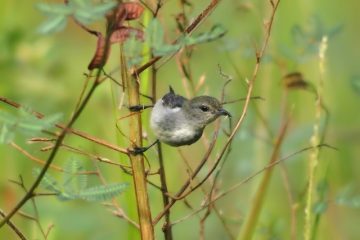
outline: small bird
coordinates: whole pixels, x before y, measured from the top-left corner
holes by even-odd
[[[216,98],[209,96],[201,96],[195,97],[189,100],[179,95],[175,94],[174,90],[169,86],[169,92],[156,102],[152,110],[150,124],[152,129],[158,140],[172,146],[176,146],[190,145],[196,142],[202,135],[205,127],[220,116],[226,116],[231,117],[230,113],[221,107],[221,103]]]

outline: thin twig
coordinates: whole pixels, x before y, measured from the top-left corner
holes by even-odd
[[[70,120],[63,129],[59,135],[51,152],[44,166],[41,170],[35,181],[31,186],[28,191],[24,196],[0,223],[0,228],[3,227],[6,222],[8,222],[15,213],[20,210],[23,205],[29,200],[40,183],[51,165],[57,154],[60,147],[68,132],[68,131],[77,120],[87,105],[98,85],[101,74],[101,69],[98,69],[95,81],[81,104],[76,112],[75,112]],[[107,38],[105,46],[105,50],[107,50],[109,43],[109,39]],[[101,61],[104,62],[105,58]]]
[[[16,144],[14,142],[10,142],[10,146],[11,146],[23,154],[31,160],[42,165],[45,165],[46,163],[45,161],[35,157]],[[65,171],[62,168],[53,164],[52,165],[51,163],[50,168],[61,172]]]
[[[9,220],[5,222],[7,223],[7,225],[14,231],[19,238],[23,240],[27,240],[27,239],[24,235],[14,223],[11,223],[13,222]],[[0,209],[0,214],[3,218],[4,217],[7,215],[3,212],[4,211]]]
[[[216,7],[221,0],[212,0],[209,4],[193,21],[186,29],[185,31],[187,34],[191,34],[194,30],[195,28],[199,26],[202,21],[210,15],[210,14]],[[132,76],[139,76],[141,72],[142,72],[154,64],[162,58],[161,56],[156,56],[158,57],[153,57],[153,58],[148,61],[150,62],[148,62],[136,69],[132,72]],[[176,39],[174,42],[175,42],[178,40]]]
[[[242,113],[233,130],[219,154],[218,159],[222,158],[235,135],[238,131],[244,120],[246,115],[252,93],[253,91],[254,83],[257,77],[261,61],[269,42],[270,36],[271,31],[275,13],[280,2],[280,0],[278,0],[273,10],[268,24],[264,42],[262,47],[260,51],[256,53],[256,63],[253,72],[252,77],[248,84],[248,89],[247,94]],[[164,215],[176,201],[172,200],[167,207],[162,210],[154,219],[154,223],[157,223]],[[188,179],[182,187],[175,196],[180,198],[185,190],[186,190],[190,183],[191,179]],[[194,178],[198,172],[199,172],[203,165],[206,161],[208,157],[208,153],[212,151],[210,149],[205,156],[194,173]],[[210,148],[214,147],[214,144],[210,144]],[[216,4],[219,2],[215,0]],[[214,1],[210,2],[213,3]],[[142,68],[139,69],[142,70]],[[215,141],[212,142],[215,143]],[[217,162],[219,161],[214,161]]]
[[[140,154],[129,154],[129,156],[131,163],[133,175],[132,175],[135,188],[135,195],[140,228],[140,235],[143,240],[154,240],[154,227],[152,223],[152,219],[147,188],[146,175],[144,163],[144,155]],[[126,84],[128,96],[128,102],[130,106],[139,105],[140,103],[139,84],[138,75],[129,76],[123,49],[121,46],[120,55],[121,74],[123,82]],[[137,114],[129,117],[129,137],[132,143],[130,147],[134,148],[142,145],[142,130],[141,115]]]
[[[86,133],[75,129],[69,128],[68,127],[66,131],[85,139],[103,146],[113,150],[122,153],[127,154],[129,153],[127,149],[123,148],[121,148],[113,144],[109,143],[102,139],[97,138]],[[0,101],[5,103],[13,107],[17,108],[21,108],[23,106],[22,105],[18,103],[7,98],[3,97],[0,96]],[[39,112],[33,111],[32,110],[32,114],[38,118],[41,119],[45,117],[45,115]],[[56,127],[60,129],[65,130],[66,128],[63,124],[55,124]]]
[[[164,208],[165,207],[169,204],[169,198],[167,194],[168,190],[166,178],[164,161],[163,157],[162,146],[160,142],[158,140],[157,145],[157,146],[159,165],[159,172],[161,187],[161,191]],[[165,221],[162,230],[164,234],[165,240],[172,240],[173,238],[170,216],[170,212],[171,211],[167,212],[165,216]],[[157,97],[157,91],[156,93],[157,85],[157,71],[156,69],[153,65],[151,69],[151,73],[152,93],[153,105],[155,105]]]
[[[268,169],[273,167],[281,163],[291,159],[294,156],[312,149],[314,148],[311,145],[310,147],[306,147],[299,150],[287,156],[267,165],[259,170],[250,175],[241,181],[235,184],[226,190],[216,195],[212,200],[205,204],[204,204],[197,209],[195,210],[191,213],[177,220],[172,222],[172,225],[175,225],[184,221],[192,216],[196,215],[198,213],[217,201],[226,196],[237,189],[250,181]],[[327,144],[321,144],[317,146],[315,146],[319,148],[324,147],[332,149],[337,151],[338,149],[334,147]]]

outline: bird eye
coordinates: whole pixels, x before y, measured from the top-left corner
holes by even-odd
[[[209,111],[209,107],[204,105],[201,105],[200,108],[203,112],[205,112]]]

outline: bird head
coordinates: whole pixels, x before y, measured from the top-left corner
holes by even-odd
[[[220,116],[226,116],[231,117],[231,114],[229,112],[222,108],[221,104],[216,98],[208,96],[198,96],[186,102],[183,107],[186,116],[189,120],[202,127],[204,127],[216,119]]]

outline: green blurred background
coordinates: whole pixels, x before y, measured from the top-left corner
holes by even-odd
[[[266,165],[270,158],[272,150],[271,141],[256,109],[263,115],[271,132],[276,134],[281,123],[283,86],[281,80],[285,74],[299,70],[306,80],[316,85],[320,75],[319,68],[318,45],[323,35],[328,36],[328,47],[325,57],[325,67],[323,99],[330,113],[330,121],[327,129],[325,142],[339,150],[322,149],[317,174],[320,180],[328,166],[329,170],[326,178],[327,188],[325,200],[327,208],[322,215],[316,239],[360,239],[360,205],[360,107],[360,71],[359,67],[360,49],[357,45],[360,41],[357,10],[360,6],[359,1],[354,0],[342,2],[320,0],[316,1],[282,1],[276,15],[269,46],[257,79],[254,94],[265,99],[251,104],[246,120],[233,142],[233,147],[222,173],[219,188],[224,190]],[[0,95],[21,103],[45,114],[64,113],[64,122],[70,117],[84,83],[87,66],[94,53],[96,39],[83,31],[70,21],[64,31],[50,35],[39,35],[36,29],[45,18],[34,6],[37,1],[1,0],[0,5]],[[206,32],[215,24],[220,23],[228,30],[227,34],[219,40],[197,46],[190,61],[192,76],[196,81],[205,75],[205,84],[196,94],[207,94],[219,97],[224,80],[219,73],[217,65],[221,65],[223,71],[234,78],[227,89],[226,100],[245,97],[244,79],[251,78],[255,62],[254,46],[261,46],[263,38],[263,25],[269,14],[269,5],[267,1],[230,0],[221,2],[208,19],[195,32]],[[44,228],[54,224],[48,239],[138,239],[138,234],[123,220],[115,217],[102,204],[79,201],[61,202],[52,197],[37,198],[40,221]],[[117,112],[114,102],[118,101],[119,89],[109,81],[101,86],[74,127],[105,140],[127,147],[129,142],[115,130],[116,117],[127,115],[125,110]],[[255,239],[290,239],[290,207],[284,185],[283,171],[276,167],[267,194],[264,207],[255,231]],[[304,91],[291,91],[286,102],[292,109],[292,120],[281,151],[282,157],[309,146],[315,118],[314,95]],[[28,187],[34,179],[31,169],[37,165],[8,145],[0,145],[0,208],[7,212],[23,196],[23,192],[8,179],[16,180],[21,173]],[[217,202],[217,206],[221,211],[232,235],[236,237],[249,210],[261,176],[259,176]],[[285,163],[289,186],[297,209],[296,220],[296,239],[303,239],[304,203],[309,152],[292,157]],[[175,193],[187,177],[186,166],[175,148],[163,146],[170,193]],[[182,76],[174,58],[158,70],[158,95],[165,94],[170,83],[180,94],[187,95],[182,82]],[[167,0],[160,12],[160,20],[166,32],[166,38],[169,43],[176,35],[174,16],[180,12],[179,1]],[[199,239],[200,214],[178,224],[173,227],[175,239]],[[126,158],[104,148],[70,135],[66,143],[117,161],[127,162]],[[230,239],[218,217],[212,212],[205,225],[206,239]],[[29,239],[43,239],[37,226],[32,221],[16,215],[13,220]],[[132,182],[120,169],[100,164],[102,172],[108,182]],[[206,149],[200,140],[197,144],[181,149],[194,168]],[[135,204],[131,185],[129,190],[116,199],[131,218],[136,218]],[[15,142],[34,155],[46,160],[47,153],[39,152],[40,144],[28,145],[24,136],[18,135]],[[161,210],[162,204],[161,194],[149,185],[149,191],[153,217]],[[194,18],[210,1],[199,0],[186,9],[189,19]],[[175,220],[193,211],[180,201],[172,210],[171,218]],[[119,65],[119,50],[114,45],[110,60],[104,69],[110,71]],[[241,114],[243,103],[239,102],[226,106],[236,120]],[[199,190],[187,199],[195,210],[201,203],[203,194]],[[54,163],[60,166],[74,154],[61,150]],[[0,239],[17,239],[7,226],[0,229]],[[155,150],[151,150],[147,155],[153,170],[158,166]],[[144,114],[144,130],[148,135],[150,143],[154,138],[148,125],[148,114]],[[94,169],[93,161],[75,154],[89,171]],[[221,132],[215,151],[219,150],[227,137]],[[32,206],[28,203],[21,211],[33,215]],[[160,222],[156,229],[156,238],[163,239]],[[207,127],[207,135],[210,139],[214,125]],[[126,132],[126,121],[121,121],[121,128]],[[54,176],[61,179],[61,173],[50,171]],[[0,110],[9,110],[7,106],[0,104]],[[155,183],[159,182],[157,177],[150,177]],[[92,177],[92,182],[97,183],[99,179]],[[223,128],[228,125],[224,119]],[[121,78],[118,72],[114,77]],[[141,99],[147,105],[147,99]]]

